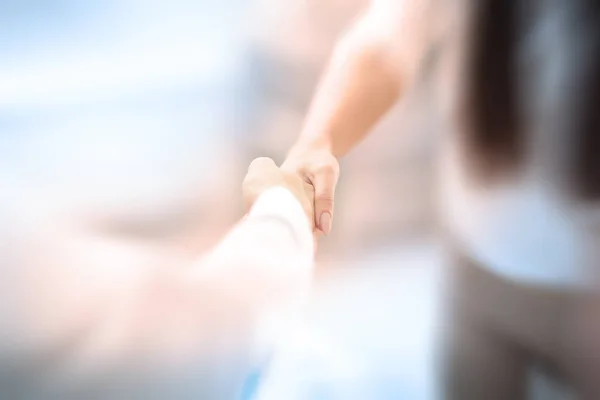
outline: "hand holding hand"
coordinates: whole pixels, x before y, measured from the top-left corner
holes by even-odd
[[[305,182],[311,185],[314,191],[314,223],[316,228],[324,234],[328,234],[331,230],[333,217],[335,188],[339,177],[339,164],[335,156],[328,151],[323,149],[311,149],[309,150],[292,152],[281,167],[282,170],[288,173],[297,175]]]
[[[291,191],[301,204],[310,222],[311,228],[314,228],[313,224],[314,218],[314,195],[313,186],[301,179],[299,175],[291,172],[287,172],[277,167],[273,160],[269,158],[264,157],[255,159],[250,165],[246,176],[243,183],[243,199],[246,212],[248,212],[258,197],[265,191],[271,188],[279,186],[283,187]]]

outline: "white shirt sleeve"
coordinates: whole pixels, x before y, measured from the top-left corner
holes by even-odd
[[[314,249],[313,238],[308,219],[301,205],[289,190],[282,187],[277,187],[264,192],[255,203],[248,216],[225,238],[202,264],[202,268],[207,268],[215,273],[243,283],[249,289],[256,288],[264,295],[289,296],[306,290],[311,275]]]
[[[58,398],[69,398],[69,393],[98,393],[98,398],[119,398],[121,388],[127,391],[127,399],[148,398],[149,392],[161,398],[229,398],[238,393],[248,371],[260,355],[256,341],[264,316],[293,304],[308,292],[313,264],[313,242],[309,221],[299,202],[286,188],[274,188],[261,195],[247,217],[234,228],[213,251],[193,265],[164,265],[146,254],[137,257],[135,244],[115,244],[110,240],[83,237],[70,233],[51,235],[52,243],[46,243],[43,249],[27,249],[33,257],[23,264],[14,283],[17,294],[6,301],[22,301],[20,317],[5,322],[6,343],[19,343],[10,347],[10,359],[23,359],[21,380],[13,382],[34,394],[56,393]],[[284,319],[269,319],[269,323],[276,321],[283,323]],[[51,355],[53,363],[42,363]]]

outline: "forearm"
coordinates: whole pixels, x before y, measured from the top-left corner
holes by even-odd
[[[343,156],[364,138],[381,117],[389,110],[399,97],[402,87],[396,62],[392,54],[392,45],[387,37],[377,30],[367,14],[338,43],[318,89],[310,109],[301,136],[291,152],[301,152],[308,148],[325,148],[337,157]]]
[[[176,265],[180,261],[174,257],[167,264],[133,243],[121,243],[117,240],[96,238],[80,238],[78,234],[53,236],[54,242],[48,243],[50,253],[38,250],[31,262],[21,268],[13,286],[19,295],[9,300],[24,298],[22,316],[11,328],[7,344],[13,338],[39,353],[40,359],[50,353],[61,377],[48,370],[48,379],[60,386],[63,374],[77,385],[83,385],[99,371],[109,367],[116,376],[137,381],[149,371],[138,368],[141,361],[154,372],[157,385],[169,385],[168,371],[184,371],[205,362],[215,363],[219,366],[213,375],[233,375],[240,357],[244,363],[249,361],[247,352],[254,354],[253,343],[254,335],[279,308],[292,305],[306,293],[310,283],[313,255],[312,235],[308,218],[296,198],[287,189],[275,188],[261,195],[247,218],[234,229],[211,254],[192,266]],[[108,391],[117,381],[103,381]],[[145,390],[142,386],[130,388],[135,392]],[[31,375],[31,380],[43,378]]]
[[[248,297],[248,301],[260,303],[265,300],[279,299],[277,301],[306,289],[311,274],[314,254],[312,233],[308,218],[299,202],[290,191],[282,187],[277,187],[268,190],[258,198],[247,218],[234,228],[203,262],[202,268],[214,271],[233,287],[241,284],[244,288],[239,294]]]

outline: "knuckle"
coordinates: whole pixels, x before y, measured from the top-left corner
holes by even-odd
[[[317,171],[322,174],[325,174],[333,176],[337,176],[339,172],[339,165],[337,161],[334,157],[330,158],[329,158],[322,160],[318,163],[317,167]]]
[[[294,162],[286,162],[282,167],[289,171],[297,174],[306,181],[311,182],[316,179],[323,178],[334,181],[338,179],[339,175],[339,164],[337,160],[333,155],[327,154],[317,154],[319,155],[312,154]]]
[[[320,173],[329,177],[337,177],[338,175],[338,170],[335,166],[331,164],[326,164],[328,165],[323,165],[320,170]]]
[[[339,173],[338,168],[334,165],[330,163],[317,163],[312,165],[311,165],[300,172],[301,174],[313,179],[317,177],[324,177],[330,179],[336,179]]]
[[[334,197],[332,192],[327,191],[323,191],[316,194],[316,199],[320,204],[324,206],[328,206],[333,205],[334,201]]]
[[[249,170],[250,169],[251,170],[257,168],[263,168],[268,167],[274,165],[274,161],[271,159],[267,157],[261,157],[254,159],[250,164]]]

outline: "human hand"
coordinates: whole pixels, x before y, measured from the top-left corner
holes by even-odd
[[[339,163],[333,154],[329,151],[325,149],[311,149],[300,151],[292,151],[281,167],[282,171],[295,174],[300,177],[303,181],[311,185],[314,191],[314,224],[316,229],[325,234],[331,232],[334,208],[334,198],[335,190],[339,176]]]
[[[291,191],[294,196],[298,199],[308,218],[310,223],[311,229],[314,229],[314,193],[313,186],[301,179],[301,177],[295,173],[285,171],[278,168],[273,159],[262,157],[254,160],[250,165],[246,176],[243,182],[243,199],[246,212],[248,212],[259,196],[265,191],[271,188],[279,186],[283,187]]]

